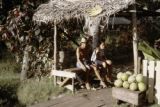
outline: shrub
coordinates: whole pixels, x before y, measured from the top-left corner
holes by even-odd
[[[13,72],[15,66],[13,62],[12,64],[12,61],[8,60],[2,61],[1,59],[0,64],[0,106],[4,107],[7,106],[9,107],[10,106],[14,107],[14,105],[18,104],[18,100],[16,94],[17,89],[20,83],[19,76],[19,74]]]
[[[18,97],[18,98],[20,102],[21,103],[25,105],[29,105],[40,102],[49,100],[52,96],[56,96],[63,92],[65,90],[62,88],[60,88],[53,85],[53,80],[49,78],[45,77],[47,78],[42,78],[41,80],[33,79],[28,80],[24,81],[24,82],[19,88],[17,93]]]

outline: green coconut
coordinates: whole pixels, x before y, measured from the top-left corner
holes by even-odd
[[[122,87],[123,83],[124,82],[120,79],[116,79],[118,80],[115,80],[114,84],[116,88],[117,87]]]
[[[137,74],[136,79],[137,82],[143,82],[144,80],[143,75],[141,74]]]
[[[144,92],[146,89],[146,84],[142,83],[144,82],[139,82],[141,83],[138,83],[138,87],[139,91]]]
[[[128,78],[128,82],[131,83],[135,82],[136,80],[135,76],[131,76]]]
[[[123,87],[127,89],[129,88],[130,84],[129,85],[128,81],[124,81],[123,83]]]
[[[138,88],[137,83],[133,82],[132,84],[131,82],[129,89],[133,91],[136,91]]]
[[[123,81],[127,81],[129,76],[129,75],[125,73],[123,73],[121,77],[121,78]]]
[[[121,72],[120,71],[117,75],[117,79],[121,79],[123,73]]]
[[[125,73],[131,76],[132,74],[132,72],[130,71],[128,71]]]

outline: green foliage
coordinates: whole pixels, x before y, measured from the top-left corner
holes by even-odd
[[[16,66],[14,62],[10,60],[4,60],[2,61],[1,59],[0,64],[0,106],[4,106],[2,107],[9,106],[13,106],[17,104],[15,103],[18,103],[16,92],[18,87],[20,83],[19,76],[19,74],[13,72],[15,68],[15,66]]]
[[[34,79],[30,79],[23,82],[20,82],[19,76],[20,77],[19,73],[20,69],[18,64],[15,63],[13,59],[2,59],[4,60],[0,60],[0,107],[23,107],[23,106],[32,104],[36,102],[42,102],[47,100],[54,96],[56,96],[64,92],[65,91],[63,88],[55,87],[53,84],[53,79],[49,78],[43,78],[40,80]]]
[[[53,60],[53,36],[54,32],[53,31],[53,27],[52,23],[45,24],[43,23],[38,24],[33,22],[32,19],[33,13],[34,15],[35,10],[40,3],[46,1],[44,0],[39,0],[35,1],[31,0],[28,0],[24,2],[22,1],[21,5],[15,6],[13,10],[10,10],[6,20],[6,22],[3,28],[2,29],[0,40],[4,41],[9,50],[13,53],[16,58],[16,60],[20,65],[21,66],[23,58],[24,52],[25,47],[28,46],[30,47],[29,52],[29,71],[27,71],[28,75],[27,73],[28,78],[47,75],[50,71],[54,61]],[[66,51],[67,54],[71,54],[68,52],[71,51],[75,50],[76,46],[76,45],[71,44],[72,42],[77,45],[76,40],[79,36],[79,31],[75,29],[82,29],[82,23],[76,24],[77,20],[74,19],[70,22],[66,21],[64,25],[66,26],[63,26],[59,25],[57,29],[58,31],[57,41],[58,45],[58,50],[62,50]],[[69,67],[68,65],[65,66]]]
[[[23,82],[19,88],[17,93],[19,101],[23,104],[26,105],[30,105],[34,103],[45,101],[49,100],[51,97],[56,96],[63,92],[65,90],[62,88],[60,88],[53,85],[53,79],[47,78],[48,77],[44,78],[43,78],[39,80],[35,79],[31,79]]]
[[[146,59],[153,60],[160,60],[160,51],[157,50],[150,46],[147,42],[143,41],[141,42],[140,42],[138,46],[138,50],[142,51]]]

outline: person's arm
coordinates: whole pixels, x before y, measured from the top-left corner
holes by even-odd
[[[96,54],[96,56],[99,51],[99,49],[97,47],[95,50]]]
[[[77,58],[77,62],[84,68],[82,68],[85,72],[86,70],[86,68],[80,59],[80,55],[79,48],[77,48],[76,53]]]

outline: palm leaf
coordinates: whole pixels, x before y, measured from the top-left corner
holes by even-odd
[[[142,52],[145,57],[145,59],[154,60],[156,59],[157,61],[157,59],[160,60],[160,52],[149,45],[147,42],[143,41],[139,43],[138,46],[138,50],[142,51]]]

